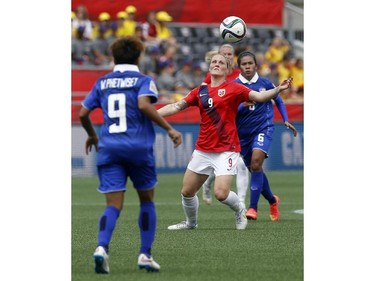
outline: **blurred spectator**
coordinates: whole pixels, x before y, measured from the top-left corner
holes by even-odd
[[[101,34],[105,37],[107,37],[111,35],[111,18],[109,13],[105,12],[101,12],[98,17],[98,23],[97,21],[94,25],[93,32],[93,37],[94,39],[98,37],[99,36],[99,32],[102,32],[104,28],[104,34]],[[102,30],[100,31],[99,30],[100,27]]]
[[[189,91],[195,87],[192,70],[192,62],[190,59],[186,59],[182,62],[181,69],[179,70],[175,73],[176,85],[176,90],[181,93],[187,94]]]
[[[174,45],[168,45],[164,47],[167,49],[161,49],[162,54],[161,54],[160,58],[160,62],[169,61],[173,61],[171,62],[176,63],[176,61],[177,47]],[[160,45],[159,47],[161,47]]]
[[[101,22],[99,26],[98,34],[97,38],[94,39],[92,43],[93,63],[98,66],[109,67],[110,60],[109,45],[108,41],[106,37],[106,32],[112,30],[108,27],[106,22]]]
[[[73,26],[73,21],[76,17],[76,15],[74,11],[71,11],[71,36],[72,38],[76,36],[76,31]]]
[[[79,26],[77,30],[77,36],[76,38],[72,38],[71,47],[72,65],[90,65],[92,62],[92,41],[87,38],[84,36],[85,30],[85,26]]]
[[[159,47],[155,46],[148,46],[145,51],[144,56],[141,58],[139,66],[141,72],[152,77],[156,80],[158,71],[159,58],[161,53]]]
[[[279,80],[280,82],[278,70],[278,65],[274,63],[271,63],[269,67],[270,72],[266,75],[264,76],[267,78],[276,86],[277,85],[279,85]]]
[[[204,73],[200,62],[194,62],[192,66],[193,79],[194,87],[200,86],[203,81],[205,77],[205,73]]]
[[[293,63],[288,55],[285,55],[282,60],[281,63],[279,63],[277,68],[279,76],[279,82],[284,81],[282,80],[288,79],[291,75],[291,67]],[[283,99],[290,99],[290,96],[292,92],[291,88],[288,89],[283,91],[280,94]],[[294,79],[292,84],[293,85],[294,83]]]
[[[283,59],[283,57],[287,54],[290,49],[290,47],[288,41],[282,37],[278,36],[277,36],[272,39],[271,45],[268,48],[265,53],[265,57],[269,63],[280,63]]]
[[[280,78],[279,83],[284,80],[291,76],[291,67],[293,63],[291,60],[291,58],[289,56],[285,55],[280,63],[277,64],[278,66],[279,80]],[[294,84],[294,81],[293,82]]]
[[[156,13],[156,19],[157,23],[156,24],[157,38],[159,42],[160,45],[164,45],[164,44],[177,46],[177,42],[172,31],[171,30],[168,26],[167,23],[172,21],[174,19],[165,11],[160,11]]]
[[[257,71],[260,76],[265,76],[269,75],[270,71],[269,65],[270,65],[266,59],[264,54],[261,52],[256,52],[255,55],[257,63],[258,64]],[[274,85],[278,85],[280,83],[278,83]]]
[[[152,10],[147,13],[147,17],[145,22],[142,25],[143,31],[143,35],[147,42],[152,43],[153,43],[156,45],[160,44],[159,43],[157,40],[157,26],[156,28],[157,23],[156,16],[156,12]]]
[[[110,29],[110,33],[106,38],[106,39],[108,43],[108,45],[111,45],[112,41],[113,43],[117,38],[117,32],[118,28],[117,21],[112,21],[111,24]]]
[[[127,13],[127,18],[124,22],[124,34],[123,36],[133,35],[135,34],[135,30],[137,23],[136,18],[136,14],[137,10],[135,6],[131,5],[130,5],[125,8],[125,12]]]
[[[175,70],[175,66],[173,62],[174,61],[167,60],[159,63],[159,66],[160,72],[155,82],[159,91],[159,92],[162,96],[162,100],[163,102],[167,102],[171,100],[171,95],[175,93],[176,87],[176,80],[174,74]]]
[[[121,11],[116,14],[117,19],[117,24],[116,37],[119,38],[124,37],[126,34],[125,23],[127,19],[128,14],[124,11]]]
[[[292,98],[303,98],[304,86],[304,62],[302,58],[297,58],[295,62],[291,67],[291,76],[293,77],[292,90]]]
[[[72,23],[72,27],[74,31],[74,37],[77,37],[77,32],[79,27],[84,27],[84,32],[83,37],[87,39],[93,39],[93,25],[90,19],[89,18],[89,14],[87,9],[85,5],[80,5],[76,7],[75,13],[76,17],[73,19]]]
[[[144,36],[143,29],[141,24],[137,24],[135,29],[135,33],[134,35],[138,38],[144,43],[146,42],[146,40]]]

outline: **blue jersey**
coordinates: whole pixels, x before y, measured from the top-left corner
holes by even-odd
[[[256,103],[250,106],[244,103],[239,106],[236,118],[236,124],[241,145],[241,149],[244,144],[249,144],[252,139],[259,133],[268,129],[273,129],[274,125],[273,121],[274,115],[273,104],[271,100],[264,103]],[[241,75],[234,81],[242,84],[251,89],[260,92],[275,88],[274,84],[269,80],[267,78],[261,77],[256,73],[250,82]],[[284,121],[288,121],[288,119],[285,106],[280,96],[276,96],[274,100],[281,114]]]
[[[155,133],[152,121],[138,109],[138,96],[151,96],[152,103],[156,103],[158,99],[158,91],[152,78],[139,72],[138,66],[132,65],[116,65],[114,71],[98,79],[89,93],[81,104],[90,111],[96,108],[102,109],[104,119],[104,123],[101,129],[98,147],[99,151],[98,155],[97,164],[99,165],[115,163],[121,163],[129,159],[140,163],[150,161],[154,162],[153,150],[153,146],[155,139]]]

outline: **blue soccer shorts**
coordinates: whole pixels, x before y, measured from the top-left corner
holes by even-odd
[[[125,165],[117,164],[109,164],[105,165],[98,165],[98,175],[100,182],[100,184],[97,190],[101,193],[107,193],[119,191],[127,191],[127,182],[128,176],[133,183],[134,188],[138,190],[147,190],[151,189],[155,187],[157,183],[157,177],[156,170],[154,165],[137,165],[123,164]]]
[[[268,158],[268,152],[271,144],[273,132],[274,132],[274,127],[270,127],[256,134],[251,138],[247,139],[246,142],[241,141],[241,154],[243,158],[244,162],[247,167],[249,167],[251,162],[252,152],[254,149],[258,149],[263,151],[266,155],[266,158]]]

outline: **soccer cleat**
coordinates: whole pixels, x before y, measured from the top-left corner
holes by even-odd
[[[246,213],[246,216],[248,220],[257,220],[257,210],[253,208],[249,208]]]
[[[206,186],[206,184],[204,184],[203,187],[202,198],[205,204],[207,205],[211,205],[212,201],[211,189],[210,186]]]
[[[241,230],[246,229],[247,224],[248,222],[245,213],[246,213],[246,209],[244,204],[241,201],[240,204],[240,209],[239,211],[235,213],[236,223],[236,228],[237,230]]]
[[[154,260],[151,255],[149,258],[146,254],[141,253],[138,258],[138,265],[139,269],[145,269],[149,272],[158,272],[160,269],[160,265],[156,262]]]
[[[98,246],[95,251],[93,255],[94,260],[95,264],[95,272],[99,274],[108,274],[109,272],[109,264],[108,259],[109,261],[109,256],[106,252],[104,248],[102,246]]]
[[[280,200],[278,196],[274,195],[274,196],[276,200],[276,202],[275,203],[270,205],[270,217],[272,221],[278,221],[279,219],[279,214],[278,205]]]
[[[186,221],[182,221],[182,222],[177,224],[168,226],[168,229],[171,230],[175,230],[192,229],[196,229],[198,226],[198,224],[197,224],[193,226],[189,226]]]

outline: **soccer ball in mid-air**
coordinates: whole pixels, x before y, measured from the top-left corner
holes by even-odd
[[[220,30],[220,34],[224,41],[231,43],[233,43],[237,42],[241,40],[245,37],[247,30],[247,28],[245,23],[240,17],[234,16],[230,16],[226,18],[221,22],[219,30]]]

